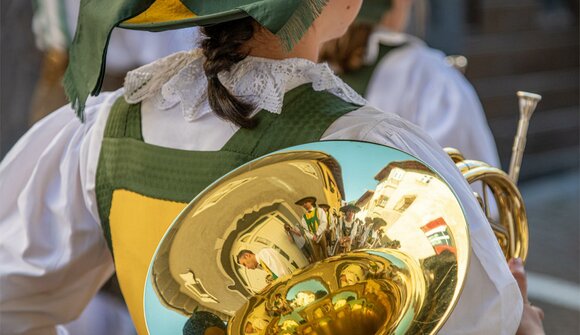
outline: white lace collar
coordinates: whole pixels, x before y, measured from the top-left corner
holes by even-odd
[[[284,94],[291,89],[306,83],[311,83],[315,91],[327,91],[349,102],[362,105],[366,104],[366,100],[359,95],[334,74],[326,63],[317,64],[307,60],[296,58],[280,60],[274,60],[255,57],[248,57],[234,66],[230,72],[218,74],[221,82],[235,95],[257,107],[257,111],[263,109],[277,114],[281,112]],[[159,109],[166,110],[180,103],[185,120],[192,121],[211,111],[207,99],[207,80],[203,70],[204,58],[200,49],[177,53],[139,68],[128,73],[125,79],[125,97],[128,103],[137,103],[149,98],[153,99]]]

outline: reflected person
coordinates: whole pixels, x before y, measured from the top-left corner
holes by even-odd
[[[328,225],[326,212],[321,208],[316,205],[316,198],[312,196],[308,196],[297,201],[295,204],[303,207],[306,211],[301,220],[301,224],[305,231],[306,236],[311,242],[314,253],[315,261],[319,261],[328,257],[327,250],[327,242],[325,234]]]
[[[258,269],[266,272],[267,276],[266,281],[269,283],[281,277],[291,273],[290,269],[285,264],[278,252],[271,248],[263,248],[255,255],[251,250],[245,249],[239,252],[236,258],[239,264],[250,270],[254,270]]]
[[[314,261],[313,256],[313,252],[312,252],[309,244],[307,244],[303,234],[299,227],[286,223],[285,222],[284,227],[290,240],[298,247],[299,247],[302,253],[307,259],[310,264]]]
[[[340,211],[345,214],[341,218],[340,227],[342,235],[340,242],[341,249],[340,252],[347,252],[351,250],[351,245],[353,241],[357,234],[358,229],[360,224],[359,220],[355,218],[355,214],[360,211],[359,207],[351,203],[340,208]]]
[[[327,255],[334,255],[333,248],[336,243],[336,236],[335,232],[337,223],[336,216],[332,214],[333,209],[327,204],[322,204],[322,203],[318,205],[326,212],[327,224],[327,228],[325,232],[326,239],[327,243]]]

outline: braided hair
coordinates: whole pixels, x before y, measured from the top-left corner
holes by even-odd
[[[230,121],[243,128],[252,128],[256,126],[257,122],[249,116],[257,108],[249,103],[240,100],[225,88],[218,78],[219,73],[230,70],[232,66],[246,58],[249,52],[241,51],[243,44],[253,37],[255,30],[255,22],[251,17],[237,20],[205,27],[201,30],[206,37],[201,44],[201,48],[206,59],[203,66],[208,82],[208,97],[209,105],[217,116],[225,120]]]

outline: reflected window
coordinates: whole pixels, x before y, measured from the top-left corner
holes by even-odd
[[[336,186],[333,180],[330,176],[331,175],[327,175],[329,187],[329,189],[331,193],[335,193],[336,191]]]
[[[396,169],[393,169],[389,176],[388,180],[394,184],[398,184],[401,180],[402,181],[405,175],[405,171],[404,170],[399,168],[394,168]]]
[[[317,179],[319,179],[318,174],[315,168],[312,164],[308,163],[298,162],[294,162],[292,163],[288,163],[293,166],[294,166],[299,169],[304,173],[313,177]]]
[[[425,184],[429,184],[430,182],[433,178],[432,176],[426,175],[422,175],[420,179],[419,180],[421,183]]]
[[[188,272],[179,275],[184,281],[184,286],[197,300],[208,303],[219,303],[215,296],[211,295],[205,288],[201,280],[197,278],[192,270],[188,270]]]
[[[408,209],[415,200],[416,199],[416,195],[407,195],[409,196],[405,196],[398,201],[394,209],[396,211],[401,213]]]
[[[260,236],[258,236],[255,238],[255,242],[258,243],[268,246],[270,245],[271,241]]]
[[[375,205],[379,207],[385,208],[389,199],[387,196],[380,196],[377,200]]]
[[[285,218],[280,215],[276,215],[276,218],[282,222],[284,224],[289,224],[289,223]]]

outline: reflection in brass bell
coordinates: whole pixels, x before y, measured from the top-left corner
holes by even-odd
[[[300,146],[259,158],[235,170],[213,184],[191,202],[168,230],[153,259],[145,293],[146,323],[151,334],[177,334],[194,309],[207,310],[228,321],[228,334],[416,334],[435,333],[442,326],[459,297],[468,264],[469,244],[466,222],[459,203],[445,182],[426,165],[409,155],[392,148],[360,142],[328,141]]]

